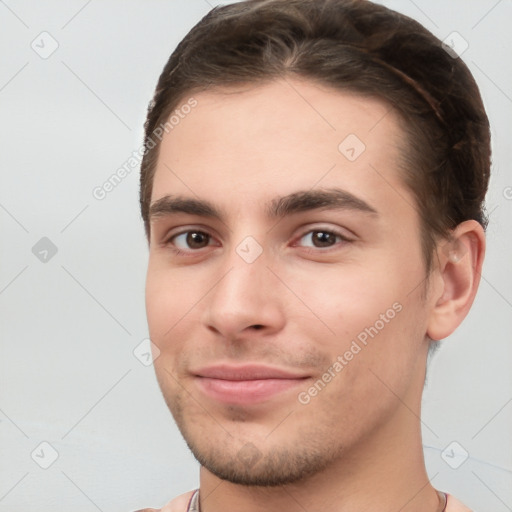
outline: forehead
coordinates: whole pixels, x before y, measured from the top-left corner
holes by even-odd
[[[397,115],[387,104],[376,99],[328,88],[305,80],[283,79],[263,85],[211,90],[192,95],[197,106],[180,116],[180,120],[163,136],[154,179],[152,202],[168,194],[191,195],[221,202],[229,199],[234,205],[235,197],[243,197],[246,205],[266,204],[272,197],[289,194],[293,189],[306,190],[316,187],[342,187],[354,194],[375,200],[377,192],[391,188],[403,188],[398,169],[400,147],[404,140]],[[188,96],[182,104],[189,102]]]

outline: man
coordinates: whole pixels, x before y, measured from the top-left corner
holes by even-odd
[[[468,313],[477,291],[484,256],[486,219],[483,208],[490,167],[489,125],[477,87],[465,64],[417,22],[371,2],[352,0],[253,0],[213,9],[182,41],[164,68],[148,113],[141,179],[141,206],[148,236],[147,313],[159,386],[185,440],[201,465],[199,490],[186,493],[163,507],[161,511],[352,511],[453,512],[470,510],[455,499],[431,485],[426,473],[421,443],[420,412],[428,351],[454,331]]]

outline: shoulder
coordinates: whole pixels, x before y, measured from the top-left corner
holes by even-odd
[[[191,499],[195,491],[193,490],[181,495],[173,499],[160,509],[148,508],[142,509],[135,512],[187,512],[188,507]]]
[[[459,501],[457,499],[450,495],[448,495],[447,504],[445,510],[445,512],[472,512],[471,509],[464,505]]]

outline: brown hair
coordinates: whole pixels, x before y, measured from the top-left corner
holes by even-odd
[[[154,140],[154,135],[186,97],[196,92],[216,87],[264,82],[286,76],[306,78],[321,84],[379,99],[389,104],[402,117],[406,140],[401,163],[404,182],[417,200],[415,207],[421,218],[421,238],[426,270],[430,271],[437,238],[448,238],[452,229],[465,220],[474,219],[486,229],[488,221],[485,213],[484,202],[490,174],[490,135],[489,124],[478,88],[470,72],[461,59],[447,52],[437,38],[413,19],[366,0],[248,0],[212,9],[182,40],[163,69],[145,122],[145,152],[141,167],[140,205],[146,231],[149,236],[149,208],[159,145]]]

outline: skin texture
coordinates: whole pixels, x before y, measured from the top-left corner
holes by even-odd
[[[289,77],[264,85],[194,94],[198,106],[163,138],[151,196],[153,206],[167,196],[209,201],[223,214],[221,219],[185,212],[157,213],[152,217],[146,299],[150,337],[160,353],[154,364],[161,391],[189,447],[200,462],[201,510],[209,512],[232,510],[416,511],[435,512],[439,502],[435,491],[428,481],[424,465],[419,417],[429,339],[444,339],[459,325],[469,310],[477,290],[485,246],[483,230],[475,220],[462,223],[454,232],[456,244],[440,246],[434,271],[428,277],[428,294],[423,296],[427,282],[420,243],[419,219],[412,194],[403,186],[399,171],[399,149],[404,142],[398,117],[381,102]],[[206,394],[195,373],[204,366],[219,364],[261,363],[292,372],[304,379],[258,403],[223,403]],[[269,218],[266,205],[277,198],[302,191],[325,191],[340,188],[367,202],[378,214],[343,208],[317,208]],[[354,133],[366,148],[353,162],[338,147],[349,134]],[[379,331],[362,344],[357,337],[372,325]],[[315,392],[310,390],[327,372],[332,376]],[[259,247],[263,252],[250,264],[240,254],[254,255]],[[194,241],[183,232],[206,233]],[[333,364],[343,358],[342,370]]]

